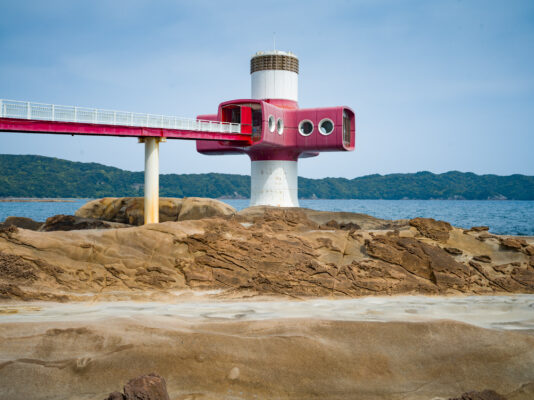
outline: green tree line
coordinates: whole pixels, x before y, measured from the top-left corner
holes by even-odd
[[[352,179],[340,178],[317,179],[299,178],[299,194],[300,198],[347,199],[474,199],[478,200],[497,199],[534,200],[534,177],[516,174],[508,176],[484,175],[454,171],[438,174],[425,171],[406,174],[370,175]],[[110,196],[143,196],[144,172],[132,172],[95,163],[74,162],[55,158],[31,155],[0,155],[0,197],[96,198]],[[206,174],[160,174],[160,195],[167,197],[187,197],[192,196],[218,198],[223,197],[241,197],[248,198],[250,194],[250,176],[242,175],[210,173]]]

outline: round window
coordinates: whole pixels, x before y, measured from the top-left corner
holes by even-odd
[[[313,131],[314,127],[313,122],[312,122],[309,120],[302,120],[299,124],[298,129],[299,133],[304,136],[310,136]]]
[[[282,135],[284,128],[284,124],[282,119],[280,118],[278,118],[277,123],[277,128],[278,134]]]
[[[334,129],[334,125],[333,121],[327,118],[320,120],[319,127],[319,132],[323,135],[328,135],[332,133]]]
[[[274,116],[270,115],[268,118],[268,128],[270,132],[274,132],[275,128],[275,120]]]

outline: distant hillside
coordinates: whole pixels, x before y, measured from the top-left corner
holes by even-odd
[[[481,175],[453,171],[442,174],[435,174],[428,172],[408,174],[371,175],[353,179],[337,178],[311,179],[299,178],[299,194],[301,198],[348,199],[499,199],[534,200],[534,177],[516,174],[509,176]],[[93,198],[109,196],[143,196],[144,172],[132,172],[94,163],[73,162],[54,158],[30,155],[0,155],[0,197],[74,197]],[[161,174],[160,179],[160,195],[170,197],[196,196],[217,198],[222,197],[250,197],[250,176],[210,173],[208,174]]]

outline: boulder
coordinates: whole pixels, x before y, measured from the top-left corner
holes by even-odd
[[[11,226],[9,225],[15,226],[19,228],[27,229],[37,231],[43,224],[43,222],[34,221],[34,220],[30,218],[22,217],[11,216],[6,218],[3,224],[5,226]]]
[[[159,222],[190,220],[213,217],[218,217],[227,216],[235,214],[236,210],[232,207],[220,201],[214,199],[190,197],[181,199],[177,198],[160,198],[159,203]],[[127,197],[124,198],[104,198],[91,201],[86,204],[76,211],[75,215],[84,218],[92,218],[106,221],[123,223],[133,225],[143,225],[144,221],[144,198],[140,197],[131,198]]]
[[[105,400],[170,400],[167,390],[165,379],[157,374],[152,373],[147,375],[143,375],[130,380],[124,387],[124,393],[116,392],[111,393]]]
[[[204,218],[230,216],[235,214],[236,210],[232,207],[221,201],[212,199],[204,198],[191,197],[183,199],[179,215],[177,219],[178,221],[191,220],[196,220]]]

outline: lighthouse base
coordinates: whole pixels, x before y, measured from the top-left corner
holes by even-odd
[[[298,170],[297,161],[268,160],[270,161],[251,161],[251,195],[250,206],[263,205],[285,207],[298,207]]]

